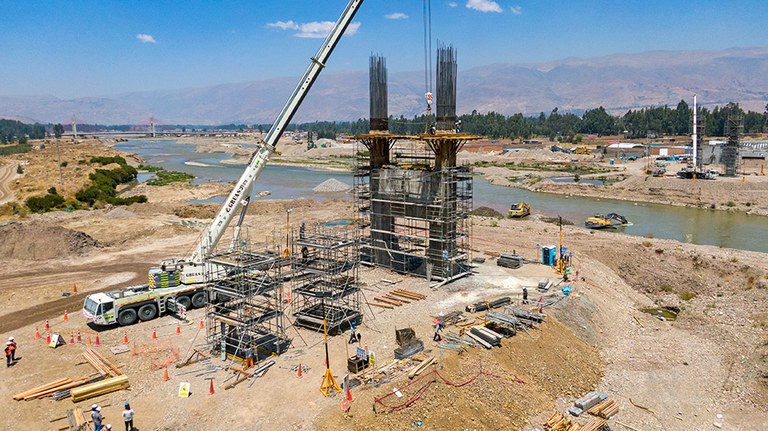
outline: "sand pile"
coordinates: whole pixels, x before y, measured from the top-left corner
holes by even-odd
[[[317,193],[345,192],[351,189],[349,185],[333,178],[331,178],[323,182],[314,188],[313,191]]]
[[[85,253],[91,249],[100,246],[96,240],[85,233],[64,228],[40,223],[32,223],[28,224],[13,224],[0,227],[0,259],[44,260]]]
[[[117,207],[106,213],[105,217],[109,219],[122,218],[127,218],[136,217],[135,213],[132,212],[122,207]]]

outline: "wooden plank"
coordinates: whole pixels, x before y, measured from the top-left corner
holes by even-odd
[[[395,308],[392,306],[374,302],[366,302],[366,304],[376,306],[382,308],[391,309]]]
[[[60,379],[38,387],[29,390],[16,395],[15,394],[13,398],[16,400],[21,400],[25,397],[60,385],[72,382],[72,379],[64,378],[65,379]]]
[[[429,358],[429,359],[424,361],[413,369],[408,375],[408,379],[412,379],[423,371],[436,360],[434,356]]]
[[[94,350],[90,350],[95,355],[108,367],[116,373],[116,375],[121,375],[123,374],[119,368],[105,358],[98,352]]]
[[[426,299],[427,297],[426,295],[411,291],[403,289],[396,289],[395,291],[416,297],[418,297],[422,299]]]
[[[394,296],[389,295],[391,294],[388,294],[384,295],[384,298],[390,299],[401,302],[401,303],[405,303],[407,304],[411,302],[411,300],[402,299]]]
[[[390,304],[395,306],[399,306],[402,304],[400,303],[395,301],[380,297],[375,297],[374,300],[388,304]]]
[[[387,294],[400,297],[412,300],[421,300],[421,298],[419,298],[407,295],[401,292],[393,291],[392,291]]]

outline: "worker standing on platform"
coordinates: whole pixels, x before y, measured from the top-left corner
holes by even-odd
[[[248,369],[254,367],[254,361],[253,356],[254,352],[253,347],[250,343],[245,352],[245,369]]]
[[[351,344],[358,342],[358,338],[354,322],[352,322],[351,325],[351,332],[350,337],[348,343]]]
[[[527,287],[523,287],[522,292],[522,303],[524,304],[528,304],[528,292]]]

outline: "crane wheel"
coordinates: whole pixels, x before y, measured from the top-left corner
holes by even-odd
[[[190,309],[191,303],[190,297],[186,296],[178,296],[176,299],[176,303],[180,305],[181,305],[188,310]]]
[[[132,309],[124,309],[119,312],[118,317],[118,323],[122,326],[126,326],[131,325],[137,322],[138,318],[136,310]]]
[[[138,316],[141,321],[146,321],[154,319],[157,315],[157,307],[153,304],[145,304],[139,308],[138,312]]]
[[[193,308],[201,308],[205,306],[207,301],[207,296],[205,292],[197,292],[192,296],[191,303]]]

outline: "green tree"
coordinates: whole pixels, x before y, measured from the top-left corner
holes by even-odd
[[[674,130],[675,134],[680,135],[686,135],[692,133],[692,111],[687,103],[682,99],[678,104],[674,116]]]
[[[55,138],[60,139],[64,132],[64,128],[62,124],[58,123],[53,128],[53,130]]]
[[[615,118],[606,112],[606,111],[601,105],[599,108],[586,111],[583,116],[583,123],[581,129],[582,132],[586,133],[602,135],[608,135],[614,133]]]

